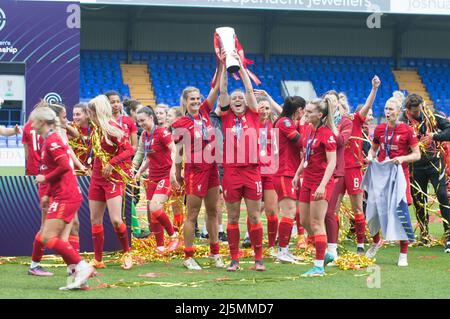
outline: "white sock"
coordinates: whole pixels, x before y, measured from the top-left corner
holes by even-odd
[[[316,260],[315,259],[314,264],[316,267],[322,267],[323,269],[324,265],[324,260]]]
[[[78,272],[78,270],[87,266],[90,266],[83,260],[81,260],[78,264],[77,263],[75,268]]]
[[[403,253],[400,253],[400,254],[399,258],[402,259],[407,259],[407,254]]]
[[[163,250],[166,248],[163,246],[158,246],[157,249],[159,250]]]
[[[285,247],[281,247],[280,246],[279,251],[283,253],[287,253],[288,251],[288,247],[287,246]]]
[[[364,244],[363,243],[361,244],[358,243],[357,246],[357,248],[364,248]]]
[[[249,233],[247,231],[244,238],[249,238]]]
[[[335,258],[337,255],[337,244],[335,243],[328,243],[327,245],[327,249],[329,253],[333,255]]]
[[[32,261],[30,267],[30,268],[34,268],[40,265],[40,264],[41,263]]]
[[[221,223],[218,228],[219,233],[220,232],[224,232],[223,227],[223,226]]]
[[[204,235],[208,234],[208,232],[205,224],[202,229],[202,234],[204,234]]]

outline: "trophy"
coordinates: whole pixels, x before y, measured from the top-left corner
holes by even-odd
[[[220,49],[224,48],[226,55],[226,59],[225,63],[228,73],[237,73],[240,69],[240,65],[238,60],[233,56],[233,52],[237,50],[236,45],[236,37],[234,28],[228,27],[221,27],[216,29],[216,33],[218,37],[219,41],[219,56],[220,54]]]

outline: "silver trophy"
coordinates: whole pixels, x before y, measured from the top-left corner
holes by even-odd
[[[225,63],[228,73],[237,73],[240,69],[240,65],[238,60],[234,56],[233,58],[233,53],[236,49],[235,38],[235,32],[234,28],[228,27],[221,27],[216,29],[216,32],[219,38],[220,48],[224,48],[226,55],[226,59]]]

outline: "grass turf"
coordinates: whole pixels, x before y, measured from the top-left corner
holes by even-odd
[[[448,291],[450,287],[450,254],[444,254],[442,246],[429,248],[419,247],[411,247],[409,253],[409,267],[401,268],[396,265],[399,251],[398,245],[388,245],[379,251],[376,263],[380,268],[380,288],[368,288],[367,281],[369,273],[365,269],[344,271],[337,268],[327,268],[328,276],[321,278],[299,278],[301,274],[309,269],[311,265],[297,265],[275,264],[271,259],[265,258],[267,272],[256,272],[248,269],[254,264],[250,259],[243,259],[241,264],[242,270],[235,273],[229,273],[222,269],[207,268],[198,272],[190,272],[183,268],[181,260],[173,260],[169,263],[155,262],[135,267],[129,271],[122,270],[119,265],[113,265],[99,271],[100,276],[90,280],[92,290],[67,292],[58,291],[58,287],[64,286],[67,278],[65,267],[50,268],[56,275],[47,279],[27,275],[27,265],[21,263],[29,262],[29,257],[18,258],[17,264],[0,264],[0,298],[31,298],[35,299],[50,298],[67,299],[76,298],[90,299],[103,298],[150,298],[173,299],[208,298],[231,299],[262,298],[276,299],[299,298],[343,298],[347,299],[366,298],[372,299],[389,298],[449,298]],[[0,168],[1,175],[23,175],[23,168]],[[430,227],[431,233],[438,237],[442,234],[442,223],[432,223]],[[117,288],[94,289],[104,284],[117,284]],[[138,276],[147,273],[158,274],[155,278]],[[353,251],[355,244],[345,243],[346,248]],[[160,283],[178,284],[178,286],[164,287]],[[208,263],[206,259],[199,259],[200,264]],[[241,230],[245,229],[245,223],[241,223]]]

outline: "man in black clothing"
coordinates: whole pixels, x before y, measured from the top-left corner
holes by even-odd
[[[422,97],[416,94],[410,94],[405,101],[405,110],[402,120],[413,128],[420,142],[419,146],[421,150],[421,159],[411,164],[411,192],[413,196],[416,214],[419,224],[421,235],[420,242],[425,245],[429,245],[429,234],[428,227],[429,217],[427,211],[427,189],[429,181],[433,185],[439,203],[445,230],[445,243],[444,241],[445,252],[450,253],[450,236],[449,231],[450,211],[446,188],[445,165],[444,156],[440,153],[439,142],[450,141],[450,123],[443,114],[430,109],[423,105],[423,101]]]

